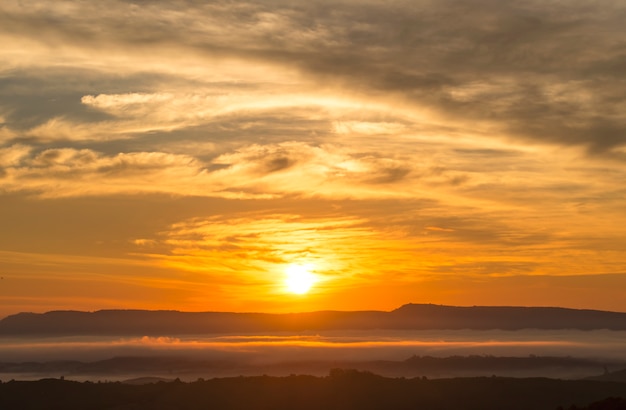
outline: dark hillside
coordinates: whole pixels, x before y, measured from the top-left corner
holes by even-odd
[[[531,329],[579,329],[584,330],[599,329],[626,330],[626,313],[558,308],[532,307],[458,307],[435,305],[416,305],[410,304],[390,312],[372,311],[341,312],[329,311],[283,314],[212,312],[147,311],[137,310],[103,310],[94,312],[56,311],[41,314],[21,313],[7,317],[0,321],[0,335],[169,335],[279,331],[403,329],[423,330],[430,329],[504,329],[508,330]]]

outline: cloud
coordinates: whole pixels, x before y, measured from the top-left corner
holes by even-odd
[[[164,192],[181,195],[225,197],[265,197],[295,195],[343,198],[406,197],[410,193],[398,191],[394,185],[408,180],[416,166],[390,152],[386,155],[382,153],[363,152],[345,147],[330,145],[315,146],[293,141],[276,144],[249,145],[204,161],[189,155],[160,152],[131,152],[106,155],[89,149],[51,148],[38,151],[23,145],[14,145],[2,151],[6,169],[2,184],[7,191],[28,191],[51,197],[129,193]],[[448,179],[445,169],[430,177],[417,167],[421,179],[430,179],[431,184],[446,184]]]
[[[27,146],[21,145],[15,145],[10,147],[4,148],[0,148],[0,167],[4,168],[6,167],[19,166],[22,160],[28,157],[32,149],[32,148]]]
[[[436,173],[431,172],[429,161],[410,163],[410,155],[402,155],[392,152],[373,152],[369,150],[331,144],[316,146],[293,141],[272,145],[253,145],[241,148],[233,153],[223,154],[215,159],[214,163],[223,165],[226,167],[216,172],[220,177],[233,181],[233,185],[242,188],[271,192],[277,189],[285,193],[297,194],[305,196],[324,196],[336,198],[354,198],[393,197],[406,198],[410,196],[425,197],[431,196],[420,188],[424,185],[438,186],[448,186],[460,173],[441,169]],[[403,186],[405,190],[399,190],[398,186]]]
[[[347,267],[364,263],[359,256],[378,246],[383,239],[366,227],[365,221],[357,218],[335,216],[307,218],[292,214],[246,214],[237,216],[220,215],[205,219],[194,218],[174,224],[156,238],[157,242],[165,245],[170,250],[165,254],[151,256],[184,269],[214,274],[247,276],[255,282],[273,286],[288,264],[294,263],[315,265],[316,273],[330,277],[340,275],[347,279],[350,271]],[[359,243],[348,247],[348,238],[359,238]],[[148,246],[144,251],[151,252]]]
[[[6,168],[6,174],[2,184],[6,191],[27,191],[39,193],[44,196],[57,197],[84,195],[104,195],[122,192],[132,193],[149,192],[177,192],[176,181],[193,178],[201,171],[197,162],[191,157],[161,153],[122,153],[108,157],[87,149],[78,150],[69,148],[49,149],[35,153],[27,159],[22,155],[20,164]],[[9,151],[13,157],[25,150],[22,146],[12,146]]]
[[[487,124],[513,137],[548,143],[586,147],[593,153],[605,153],[624,145],[625,124],[621,114],[619,78],[624,60],[616,34],[626,11],[618,3],[607,1],[592,4],[576,1],[566,3],[548,2],[539,6],[529,0],[513,4],[485,0],[468,4],[458,1],[408,3],[397,1],[384,5],[370,1],[356,6],[350,1],[334,3],[331,12],[325,6],[278,1],[261,4],[245,2],[230,3],[214,2],[200,4],[188,3],[181,9],[173,3],[163,1],[139,6],[119,0],[109,7],[68,1],[38,4],[27,9],[14,1],[4,2],[3,36],[8,39],[21,38],[37,44],[42,49],[59,49],[79,59],[76,63],[85,66],[90,59],[110,67],[116,62],[130,69],[133,60],[146,60],[141,66],[146,71],[191,74],[196,67],[229,58],[282,68],[279,72],[298,70],[307,78],[290,77],[308,87],[320,82],[329,86],[341,85],[358,94],[400,99],[414,108],[425,108],[459,126],[474,123]],[[262,82],[262,76],[254,75],[255,81]]]
[[[548,243],[555,247],[559,240],[545,233],[541,234],[514,224],[495,223],[490,215],[455,216],[443,217],[441,208],[424,206],[412,215],[394,216],[395,207],[389,202],[385,214],[377,215],[368,211],[366,206],[355,212],[361,217],[352,217],[328,210],[320,215],[276,214],[261,211],[218,215],[204,218],[193,218],[173,224],[151,239],[141,238],[134,242],[138,245],[137,253],[181,269],[227,278],[234,274],[258,284],[273,287],[290,263],[311,264],[324,279],[322,286],[328,290],[349,286],[353,283],[377,283],[383,278],[393,278],[395,282],[418,283],[443,274],[449,275],[466,274],[473,277],[504,276],[534,273],[544,269],[564,270],[567,264],[552,267],[547,263],[551,250],[542,248]],[[444,223],[455,228],[433,228],[429,223]],[[505,248],[494,248],[495,244],[505,244]],[[413,230],[412,226],[422,226],[422,230]]]

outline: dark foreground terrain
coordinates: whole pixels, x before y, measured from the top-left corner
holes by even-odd
[[[151,383],[142,385],[119,383],[84,383],[55,379],[46,379],[38,381],[11,381],[0,384],[0,409],[64,409],[115,409],[119,410],[144,409],[300,409],[390,409],[485,410],[494,409],[555,410],[560,409],[619,410],[626,409],[626,383],[603,381],[532,378],[525,379],[492,377],[442,379],[430,380],[422,378],[407,379],[382,377],[368,372],[335,369],[326,377],[302,376],[274,377],[267,376],[224,378],[185,383],[180,381]]]

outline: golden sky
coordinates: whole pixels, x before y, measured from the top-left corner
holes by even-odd
[[[21,311],[118,308],[287,312],[326,309],[393,309],[408,302],[465,305],[546,305],[626,311],[626,33],[626,4],[619,1],[392,0],[388,1],[153,1],[3,0],[0,4],[0,306],[0,317]],[[317,279],[309,293],[289,294],[283,282],[290,266],[303,266]]]

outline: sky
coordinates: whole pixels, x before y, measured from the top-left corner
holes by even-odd
[[[409,302],[457,305],[557,306],[626,311],[626,30],[626,4],[621,1],[440,0],[338,1],[154,1],[2,0],[0,12],[0,317],[23,311],[123,309],[170,309],[188,311],[232,311],[391,310]],[[316,279],[308,293],[291,294],[284,284],[286,273],[296,265]]]

